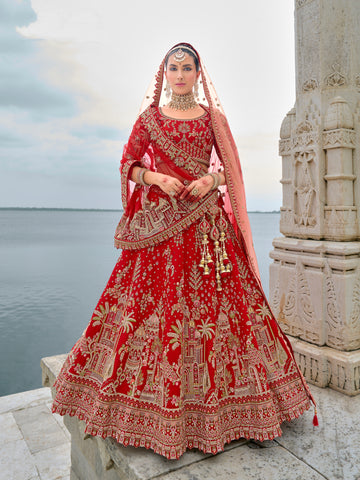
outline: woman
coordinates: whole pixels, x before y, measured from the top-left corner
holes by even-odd
[[[281,435],[280,423],[297,417],[310,407],[312,396],[295,362],[291,348],[272,315],[261,287],[246,209],[243,183],[236,147],[213,86],[197,52],[190,44],[182,43],[174,46],[165,57],[145,99],[123,155],[121,164],[123,215],[115,233],[115,245],[123,250],[86,330],[71,351],[55,384],[57,392],[53,406],[55,413],[75,415],[86,422],[86,432],[92,435],[111,436],[124,445],[143,446],[169,458],[179,458],[188,447],[214,453],[223,449],[225,443],[243,437],[262,441]],[[160,108],[164,76],[166,81],[166,93],[172,100]],[[195,101],[194,90],[204,103]]]

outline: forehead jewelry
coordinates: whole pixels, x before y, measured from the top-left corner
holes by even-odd
[[[174,59],[178,62],[182,62],[185,58],[185,51],[184,51],[180,48],[174,55]]]

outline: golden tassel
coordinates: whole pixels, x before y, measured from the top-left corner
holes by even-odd
[[[221,260],[222,266],[221,271],[221,275],[224,276],[231,272],[232,268],[231,262],[229,260],[225,245],[226,239],[226,231],[228,226],[227,223],[226,219],[224,219],[220,209],[220,217],[217,223],[217,227],[218,226],[221,233],[220,232],[221,254]]]
[[[220,234],[218,229],[216,225],[215,224],[215,220],[213,216],[211,216],[211,222],[212,226],[210,232],[210,237],[214,242],[214,250],[216,259],[215,274],[216,281],[217,285],[217,291],[221,291],[222,290],[221,281],[221,250],[219,240]]]
[[[210,274],[209,263],[210,265],[213,261],[209,252],[208,247],[209,242],[208,239],[208,234],[210,230],[210,225],[206,219],[205,214],[204,217],[202,221],[200,222],[199,226],[200,232],[201,232],[203,236],[202,245],[202,256],[200,262],[199,267],[204,269],[203,275],[208,275]]]

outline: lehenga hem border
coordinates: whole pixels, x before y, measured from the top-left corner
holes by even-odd
[[[245,428],[241,426],[227,429],[220,438],[212,441],[206,440],[199,435],[186,435],[181,445],[173,446],[162,444],[150,435],[140,434],[136,434],[132,432],[121,431],[114,425],[100,428],[91,421],[81,407],[63,406],[54,402],[51,412],[61,415],[75,416],[86,424],[85,433],[94,436],[100,437],[104,439],[110,437],[114,439],[120,444],[124,446],[142,447],[153,450],[157,454],[161,455],[169,459],[178,459],[184,454],[187,449],[192,449],[196,448],[206,454],[210,453],[214,455],[224,450],[225,445],[231,442],[243,438],[249,440],[251,439],[260,441],[271,440],[282,435],[282,431],[280,425],[285,421],[290,421],[301,416],[305,411],[310,409],[311,405],[310,401],[307,397],[303,402],[289,409],[285,412],[278,412],[278,424],[269,428],[251,427]]]

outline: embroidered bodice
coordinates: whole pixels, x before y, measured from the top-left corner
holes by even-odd
[[[134,127],[124,151],[121,170],[122,176],[122,196],[125,212],[117,228],[115,236],[115,245],[119,248],[142,248],[164,241],[190,225],[213,205],[217,203],[218,191],[211,191],[200,202],[195,202],[173,198],[165,193],[155,184],[145,188],[137,184],[132,194],[128,186],[132,166],[139,165],[178,178],[186,185],[196,178],[200,178],[207,173],[214,142],[214,137],[210,114],[206,111],[201,117],[186,120],[167,117],[156,107],[150,107],[141,114]]]
[[[193,158],[208,166],[211,153],[214,142],[214,136],[212,128],[210,115],[206,112],[200,117],[193,119],[183,120],[171,118],[162,113],[158,107],[156,110],[156,118],[160,126],[172,142],[176,144]],[[174,160],[179,167],[184,167],[184,162],[180,157]]]

